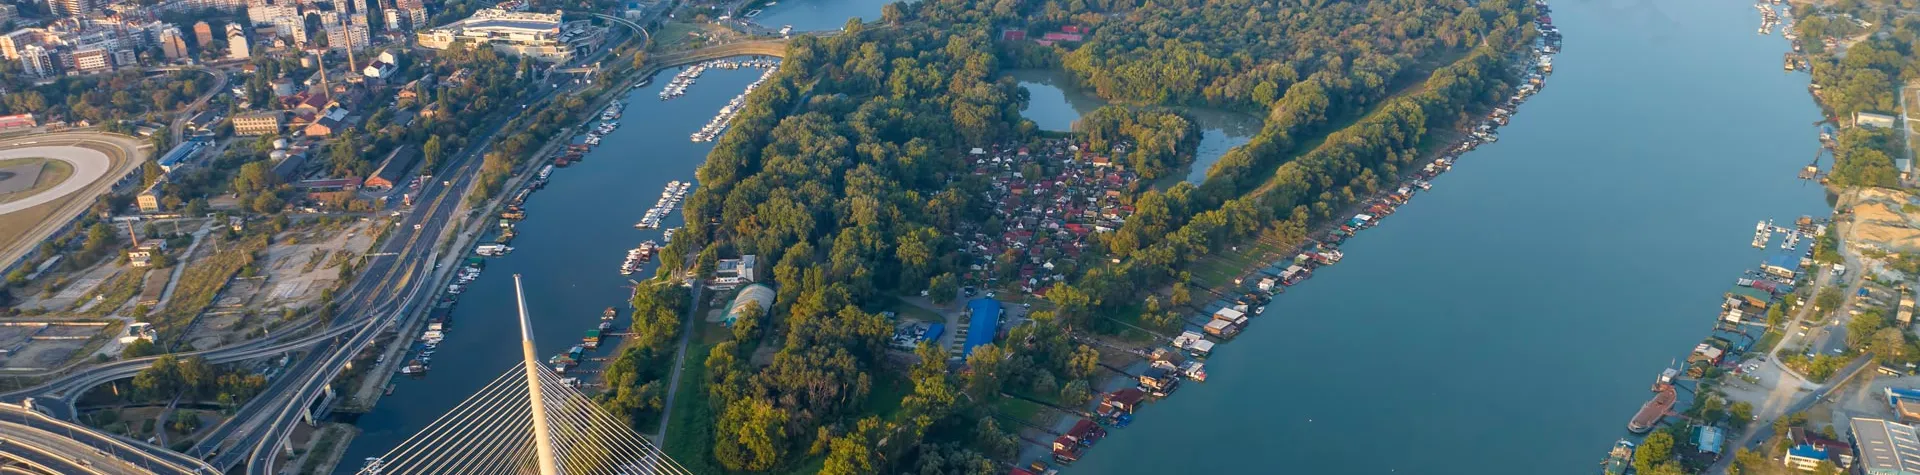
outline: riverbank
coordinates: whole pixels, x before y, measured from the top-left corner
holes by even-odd
[[[1132,424],[1132,414],[1143,404],[1169,396],[1183,385],[1208,380],[1205,362],[1255,320],[1270,320],[1278,317],[1257,318],[1288,288],[1308,280],[1314,270],[1340,262],[1344,257],[1338,246],[1364,229],[1372,228],[1417,194],[1433,187],[1432,180],[1451,169],[1456,160],[1481,146],[1499,140],[1498,129],[1508,124],[1522,103],[1542,89],[1551,70],[1551,54],[1559,50],[1559,33],[1544,13],[1537,26],[1543,37],[1526,51],[1513,53],[1512,95],[1500,103],[1473,108],[1455,127],[1432,132],[1418,147],[1419,155],[1389,183],[1370,196],[1360,197],[1332,214],[1343,218],[1314,222],[1304,243],[1288,245],[1264,239],[1249,250],[1263,250],[1264,254],[1243,261],[1231,282],[1219,282],[1198,289],[1216,297],[1197,299],[1191,308],[1200,312],[1199,319],[1184,319],[1179,338],[1147,330],[1161,340],[1140,348],[1142,342],[1081,335],[1075,338],[1132,355],[1135,360],[1123,368],[1104,365],[1116,374],[1094,389],[1105,395],[1088,412],[1054,406],[1052,422],[1021,430],[1021,438],[1030,444],[1022,450],[1021,460],[1041,459],[1061,463],[1073,462],[1102,435],[1089,435],[1087,417],[1108,428],[1123,428]],[[1171,289],[1162,289],[1158,295],[1174,302]],[[1152,347],[1169,343],[1172,350]],[[1051,447],[1039,441],[1053,439]],[[1131,322],[1119,322],[1138,329]]]
[[[486,261],[486,272],[470,283],[450,315],[456,326],[437,349],[431,372],[424,380],[398,379],[390,394],[357,421],[363,432],[348,451],[348,459],[376,456],[433,420],[473,391],[464,387],[482,384],[519,359],[491,349],[519,342],[517,326],[508,324],[514,317],[510,274],[523,274],[529,308],[535,323],[535,341],[543,357],[581,343],[582,331],[597,327],[607,306],[625,307],[632,293],[627,278],[618,273],[621,256],[641,240],[662,238],[660,229],[634,229],[633,224],[669,180],[688,181],[711,145],[687,140],[703,121],[652,122],[651,117],[700,117],[713,114],[761,71],[745,69],[709,71],[686,95],[665,102],[656,98],[666,82],[657,77],[645,87],[630,87],[639,77],[614,81],[621,86],[588,107],[595,121],[611,99],[628,103],[623,126],[603,137],[601,145],[582,155],[582,162],[552,172],[548,186],[521,205],[525,218],[515,223],[514,251]],[[617,342],[609,341],[595,355],[617,355]],[[674,217],[659,223],[662,229],[680,227],[682,217]],[[651,264],[634,275],[651,276]]]
[[[1156,405],[1127,429],[1152,433],[1152,437],[1111,437],[1074,468],[1099,473],[1156,473],[1172,471],[1387,473],[1457,465],[1457,454],[1493,447],[1530,454],[1528,462],[1484,467],[1491,474],[1589,472],[1647,396],[1648,385],[1674,351],[1699,342],[1702,320],[1673,317],[1718,304],[1728,270],[1748,267],[1762,258],[1744,249],[1756,217],[1813,212],[1819,204],[1790,173],[1805,163],[1806,121],[1755,99],[1805,87],[1771,79],[1781,66],[1771,54],[1747,64],[1733,60],[1752,25],[1725,15],[1727,5],[1600,5],[1555,3],[1553,22],[1579,40],[1556,58],[1551,92],[1534,98],[1502,135],[1423,196],[1398,209],[1390,226],[1379,226],[1342,244],[1343,262],[1314,271],[1312,289],[1273,301],[1265,313],[1287,317],[1281,325],[1255,324],[1206,361],[1210,379]],[[1164,454],[1197,453],[1260,453],[1258,457],[1173,457]],[[1688,110],[1714,110],[1715,121],[1676,120]],[[1740,144],[1701,138],[1737,131]],[[1654,28],[1649,18],[1689,27]]]

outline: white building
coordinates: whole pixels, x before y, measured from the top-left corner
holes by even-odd
[[[491,45],[496,51],[557,63],[571,60],[575,48],[561,40],[562,32],[561,12],[551,14],[509,11],[489,8],[480,10],[468,18],[441,27],[417,33],[420,46],[435,49],[444,49],[456,42]]]
[[[370,43],[370,33],[365,25],[339,25],[327,27],[327,33],[329,48],[335,50],[343,50],[351,46],[357,50],[367,48]]]
[[[249,43],[245,33],[245,29],[234,23],[229,23],[227,26],[228,58],[233,59],[242,59],[249,58],[251,53]]]
[[[19,59],[24,73],[32,77],[43,78],[53,77],[59,74],[58,63],[52,52],[37,44],[29,44],[19,48]]]

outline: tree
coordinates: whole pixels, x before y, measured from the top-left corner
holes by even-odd
[[[785,410],[777,408],[771,403],[755,398],[748,398],[735,401],[724,410],[714,427],[717,439],[713,454],[726,469],[740,471],[766,471],[779,464],[784,455],[787,440],[782,428],[788,423],[789,415]]]
[[[1743,428],[1751,422],[1754,416],[1752,403],[1744,401],[1738,401],[1731,404],[1727,410],[1731,424],[1738,428]]]
[[[425,164],[422,168],[423,172],[431,172],[443,157],[443,145],[438,135],[434,135],[429,137],[422,147],[422,154],[425,160]]]
[[[828,456],[820,472],[821,475],[868,475],[880,473],[874,462],[872,451],[864,434],[856,432],[833,438],[830,443]]]
[[[998,395],[1008,374],[1004,374],[1007,363],[1008,352],[990,343],[974,347],[967,359],[969,370],[966,374],[966,392],[976,400],[990,400]]]
[[[1847,331],[1846,339],[1848,348],[1859,348],[1871,338],[1877,331],[1886,326],[1887,320],[1877,311],[1865,311],[1853,317],[1846,325]]]
[[[1092,393],[1089,385],[1087,381],[1083,379],[1073,379],[1063,386],[1060,392],[1060,402],[1064,405],[1071,407],[1077,407],[1086,404],[1092,400]]]
[[[736,319],[732,324],[732,334],[737,341],[752,341],[758,338],[758,331],[762,324],[764,309],[758,305],[747,305],[740,309]]]
[[[1868,349],[1872,352],[1879,361],[1889,364],[1894,364],[1908,361],[1910,356],[1906,354],[1907,345],[1904,334],[1897,328],[1888,327],[1876,330],[1870,337]]]
[[[1819,311],[1828,312],[1835,310],[1843,303],[1844,297],[1839,289],[1832,287],[1828,287],[1821,290],[1816,297],[1815,304]]]
[[[958,290],[957,279],[952,273],[943,273],[933,277],[930,281],[929,286],[929,298],[934,304],[944,305],[956,300]]]
[[[1637,471],[1644,474],[1657,473],[1653,471],[1660,465],[1670,462],[1674,445],[1674,440],[1671,434],[1666,431],[1655,431],[1646,437],[1634,453],[1634,466]]]
[[[276,194],[270,193],[267,193],[256,196],[251,202],[250,207],[254,212],[264,214],[269,214],[277,212],[285,207],[285,202],[279,198]]]

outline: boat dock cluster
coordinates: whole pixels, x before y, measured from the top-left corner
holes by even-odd
[[[655,205],[648,210],[641,220],[634,225],[638,229],[655,229],[659,227],[661,220],[674,211],[686,195],[692,186],[692,182],[683,182],[675,180],[668,183]]]
[[[1802,244],[1816,239],[1829,231],[1826,223],[1808,216],[1796,219],[1794,227],[1777,226],[1771,221],[1758,221],[1752,246],[1766,250],[1776,233],[1782,235],[1778,251],[1755,268],[1746,270],[1723,295],[1713,331],[1694,347],[1679,366],[1663,369],[1651,387],[1652,395],[1628,421],[1626,428],[1631,434],[1644,434],[1656,429],[1669,417],[1684,412],[1684,408],[1676,410],[1681,400],[1676,390],[1695,390],[1686,386],[1688,380],[1704,377],[1710,370],[1717,368],[1738,375],[1755,369],[1744,357],[1751,351],[1761,352],[1754,360],[1765,357],[1766,348],[1752,348],[1766,330],[1768,311],[1785,296],[1794,292],[1796,280],[1808,277],[1802,271],[1812,266],[1813,246]],[[1630,440],[1623,439],[1616,443],[1603,464],[1612,473],[1625,473],[1612,471],[1624,451],[1630,456],[1634,445]]]
[[[690,139],[694,142],[708,142],[715,139],[726,130],[730,122],[744,107],[748,96],[778,71],[778,63],[770,60],[764,60],[769,62],[765,72],[725,106],[706,124],[698,131],[691,134]]]
[[[703,62],[686,67],[677,73],[662,90],[659,94],[659,98],[664,101],[682,96],[697,80],[707,69],[716,69],[731,70],[745,68],[762,68],[770,70],[777,68],[778,64],[777,60],[765,58],[756,58],[743,60],[727,59],[720,59]]]
[[[1770,35],[1774,27],[1782,25],[1782,15],[1771,4],[1765,3],[1759,3],[1754,6],[1761,14],[1762,23],[1758,30],[1758,34],[1763,35]]]

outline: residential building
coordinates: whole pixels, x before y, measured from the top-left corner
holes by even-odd
[[[73,70],[82,74],[88,74],[112,71],[114,66],[111,53],[107,50],[99,48],[92,48],[74,51],[70,56]]]
[[[574,56],[574,47],[563,40],[561,12],[549,13],[514,12],[487,7],[467,18],[441,27],[417,33],[417,40],[423,48],[444,49],[456,42],[491,45],[498,52],[528,57],[547,62],[566,62]]]
[[[164,57],[170,61],[177,60],[188,56],[188,49],[181,32],[178,28],[169,28],[161,33],[159,41]]]
[[[279,18],[300,16],[298,9],[290,5],[272,5],[268,6],[250,6],[247,10],[248,20],[254,25],[274,25]],[[289,32],[281,32],[280,35],[289,35]]]
[[[1868,112],[1856,112],[1854,116],[1854,122],[1856,126],[1882,128],[1896,128],[1897,118],[1891,115]]]
[[[43,78],[50,78],[59,74],[59,63],[53,52],[37,44],[29,44],[20,49],[19,60],[22,66],[22,72],[32,77]]]
[[[370,34],[368,29],[365,25],[351,24],[349,25],[334,25],[326,28],[329,48],[335,50],[344,50],[350,47],[356,50],[363,49],[370,45]]]
[[[756,255],[745,255],[737,259],[721,259],[716,262],[715,276],[712,280],[715,287],[734,286],[756,282],[758,266]]]
[[[165,180],[157,180],[136,196],[136,203],[139,210],[144,213],[155,213],[162,210],[163,191],[161,185]]]
[[[251,49],[246,34],[245,29],[236,23],[229,23],[227,27],[228,59],[243,59],[251,57]]]
[[[347,121],[348,112],[344,109],[332,108],[317,117],[303,129],[305,135],[313,137],[327,137],[344,130],[350,125]]]
[[[92,0],[47,0],[47,4],[51,13],[56,16],[83,16],[94,12],[98,9],[98,5]]]
[[[13,31],[0,36],[0,56],[4,56],[5,60],[20,60],[20,49],[27,45],[34,45],[41,44],[45,31],[37,28],[26,28]]]
[[[247,113],[238,115],[232,118],[235,135],[278,135],[285,121],[285,113],[280,111],[263,112]]]
[[[0,3],[0,25],[18,18],[18,7],[12,4]]]
[[[205,21],[199,21],[194,24],[192,28],[195,36],[197,48],[204,49],[211,45],[214,39],[213,32],[211,25]]]
[[[1849,435],[1857,464],[1864,475],[1920,475],[1920,437],[1913,426],[1879,419],[1853,418],[1849,423]]]

